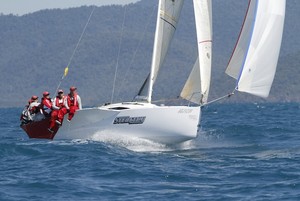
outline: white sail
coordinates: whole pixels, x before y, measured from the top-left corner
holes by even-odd
[[[211,0],[194,0],[194,8],[196,27],[197,32],[198,50],[198,58],[194,65],[189,77],[180,95],[181,97],[191,101],[198,104],[202,104],[207,102],[209,92],[211,75],[211,62],[212,54],[211,50],[212,46],[212,9]]]
[[[226,73],[238,80],[236,88],[237,90],[263,97],[268,97],[275,74],[281,43],[285,14],[285,8],[286,0],[251,0],[249,4],[248,10],[240,36],[226,70]]]
[[[140,91],[138,95],[139,97],[147,96],[147,102],[151,102],[152,90],[154,84],[158,74],[159,70],[163,63],[166,55],[169,48],[169,45],[173,37],[178,21],[181,11],[183,4],[183,0],[159,0],[159,6],[157,20],[155,36],[154,47],[153,52],[151,69],[150,78],[148,77]]]
[[[184,98],[184,99],[188,100],[197,104],[200,104],[202,98],[201,91],[200,74],[200,70],[199,59],[198,57],[189,76],[181,92],[180,97]]]

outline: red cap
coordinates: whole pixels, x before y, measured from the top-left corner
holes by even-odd
[[[31,100],[37,100],[38,98],[38,96],[35,96],[35,95],[31,97]]]
[[[48,91],[44,91],[46,92],[43,92],[43,95],[44,97],[49,95],[50,93]]]
[[[75,91],[77,88],[75,86],[71,86],[73,87],[70,87],[70,91]]]
[[[60,93],[64,93],[62,89],[61,89],[59,90],[58,91],[58,95]]]

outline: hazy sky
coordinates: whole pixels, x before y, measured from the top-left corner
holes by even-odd
[[[10,14],[21,15],[34,12],[43,9],[60,8],[79,7],[85,5],[96,5],[98,6],[112,4],[125,4],[140,1],[138,0],[0,0],[0,13],[5,14]]]

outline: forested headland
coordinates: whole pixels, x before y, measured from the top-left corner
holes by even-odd
[[[22,107],[33,94],[41,97],[42,92],[46,90],[50,92],[52,96],[61,80],[66,66],[71,61],[68,74],[63,80],[60,88],[68,92],[68,88],[73,84],[77,87],[82,99],[84,106],[94,106],[113,101],[129,101],[135,96],[148,74],[150,69],[157,11],[156,1],[142,0],[142,1],[124,6],[113,5],[109,6],[96,7],[79,45],[72,58],[75,48],[93,8],[84,6],[79,8],[44,10],[22,16],[6,15],[0,15],[0,72],[1,94],[0,107]],[[295,23],[300,17],[300,3],[296,0],[288,0],[287,5],[286,21],[281,51],[274,83],[269,97],[267,100],[240,93],[232,98],[228,102],[258,102],[262,101],[279,102],[300,102],[300,70],[298,66],[300,62],[300,25]],[[209,99],[217,98],[230,92],[234,89],[235,81],[224,73],[229,58],[240,30],[247,4],[246,0],[218,0],[213,2],[213,17],[214,23],[212,87]],[[165,99],[171,100],[177,98],[188,76],[197,56],[196,37],[194,22],[194,15],[191,1],[185,1],[185,3],[171,49],[161,73],[154,88],[154,100]]]

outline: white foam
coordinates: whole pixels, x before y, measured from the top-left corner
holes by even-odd
[[[181,143],[177,144],[169,145],[159,143],[149,140],[136,137],[131,137],[118,133],[103,131],[98,132],[94,134],[91,140],[96,141],[113,144],[123,147],[133,151],[140,152],[163,152],[183,150],[187,150],[203,148],[210,148],[229,147],[236,146],[231,143],[224,142],[224,137],[216,131],[212,130],[213,131],[202,131],[199,133],[197,138]]]
[[[119,133],[108,132],[104,132],[102,131],[97,133],[92,136],[91,140],[96,141],[113,144],[123,147],[132,151],[139,152],[157,152],[170,151],[170,149],[167,145],[140,138],[127,136],[118,134]]]

